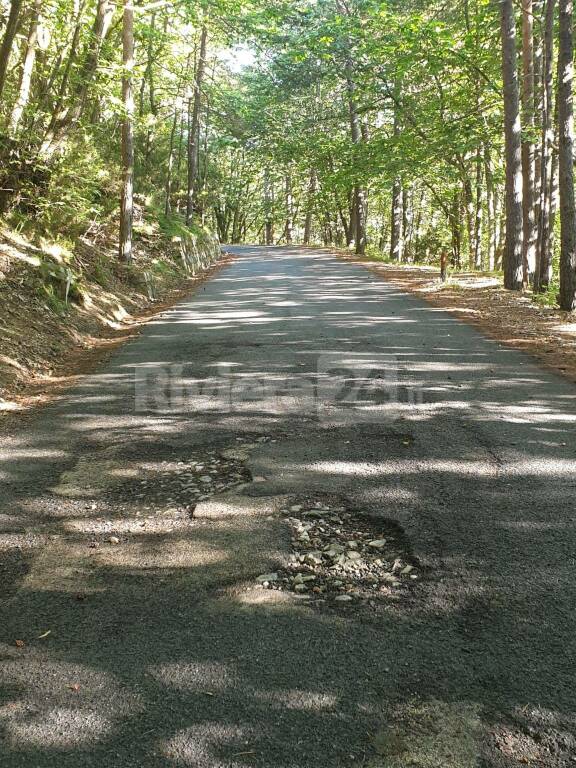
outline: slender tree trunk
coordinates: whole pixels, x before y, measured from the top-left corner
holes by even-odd
[[[394,181],[392,192],[391,219],[390,257],[392,261],[401,262],[403,257],[403,239],[402,235],[403,229],[403,191],[401,181],[398,179]]]
[[[313,167],[310,172],[310,176],[308,190],[307,208],[305,221],[303,241],[305,245],[309,245],[311,238],[312,232],[313,214],[315,198],[317,187],[317,176],[316,171]]]
[[[175,140],[178,124],[180,120],[180,113],[178,109],[178,99],[177,97],[174,107],[174,116],[170,136],[165,188],[165,215],[168,216],[171,212],[172,178],[174,163],[174,154]]]
[[[0,100],[2,97],[6,80],[10,57],[18,28],[22,6],[22,0],[11,0],[9,14],[3,39],[0,48]]]
[[[201,222],[203,227],[206,222],[206,195],[208,183],[209,169],[209,147],[210,125],[211,112],[209,99],[206,99],[206,105],[204,125],[203,154],[200,195]]]
[[[464,180],[463,189],[463,195],[465,206],[466,221],[468,245],[468,268],[473,271],[475,260],[475,243],[474,239],[475,229],[475,207],[471,181],[468,174]]]
[[[274,241],[273,203],[273,190],[268,167],[266,167],[264,173],[264,197],[265,219],[265,244],[269,246],[273,245]]]
[[[450,222],[452,245],[452,266],[457,269],[461,268],[462,231],[461,220],[461,194],[458,187],[454,192],[450,216]]]
[[[552,262],[551,245],[551,224],[553,185],[554,139],[554,104],[553,81],[554,39],[554,20],[556,0],[546,0],[544,28],[543,61],[543,81],[541,135],[540,186],[540,195],[538,233],[534,290],[538,292],[546,288],[550,280],[550,267]]]
[[[133,92],[134,52],[134,19],[133,0],[123,0],[123,28],[122,33],[123,55],[122,93],[124,112],[122,131],[122,154],[123,184],[121,202],[119,257],[121,262],[130,262],[132,257],[133,199],[134,169],[134,130],[133,125],[135,108]]]
[[[506,240],[503,260],[504,272],[504,284],[507,289],[518,290],[522,289],[523,266],[523,188],[522,165],[521,129],[516,46],[516,29],[513,0],[500,0],[501,18],[502,66],[504,89],[506,179]]]
[[[35,0],[26,46],[26,50],[19,84],[18,95],[10,117],[9,129],[13,136],[17,132],[24,111],[28,103],[32,77],[36,56],[40,20],[40,16],[43,0]]]
[[[545,26],[545,0],[533,0],[533,17],[535,21],[534,34],[534,100],[533,125],[535,137],[541,129],[541,121],[544,110],[544,48]],[[536,272],[536,264],[538,257],[538,247],[540,212],[542,171],[541,170],[542,155],[540,142],[539,138],[534,140],[535,144],[534,150],[535,154],[534,166],[535,170],[535,184],[534,189],[536,232],[535,252],[534,279]]]
[[[390,247],[390,257],[392,261],[401,262],[403,255],[402,225],[403,219],[403,192],[401,179],[398,177],[393,181],[391,203],[391,224]],[[397,139],[400,135],[400,122],[397,107],[394,112],[394,121],[393,130],[394,138]]]
[[[573,0],[559,0],[559,36],[558,81],[559,137],[559,180],[561,236],[560,267],[560,305],[563,310],[570,311],[576,307],[576,211],[574,189],[574,173],[573,169],[574,157],[573,76]]]
[[[483,187],[482,185],[483,179],[482,148],[479,144],[476,154],[476,178],[475,201],[474,234],[474,268],[478,270],[482,269],[482,250],[483,210],[482,206],[483,198]]]
[[[285,196],[286,210],[285,233],[285,239],[287,244],[292,244],[293,240],[293,201],[292,178],[290,172],[288,172],[285,177]]]
[[[188,180],[186,218],[187,227],[191,225],[194,211],[198,162],[198,134],[203,83],[206,59],[207,41],[207,28],[204,23],[201,32],[199,55],[196,69],[194,97],[188,137]]]
[[[411,253],[410,249],[411,245],[412,229],[412,209],[411,207],[412,197],[407,187],[403,187],[402,192],[402,249],[404,261],[411,261]]]
[[[366,248],[366,192],[360,184],[356,183],[354,187],[353,194],[352,206],[354,226],[353,235],[355,243],[355,252],[359,255],[364,255]],[[362,129],[358,112],[355,93],[356,87],[353,77],[353,69],[352,60],[348,58],[346,64],[346,73],[350,122],[352,143],[357,146],[361,144],[362,140]]]
[[[496,209],[496,188],[494,183],[494,179],[490,149],[487,142],[484,151],[484,163],[485,167],[487,214],[488,246],[488,256],[487,261],[489,270],[493,271],[495,267],[495,262],[498,239],[497,226],[498,228],[498,217]]]
[[[533,12],[533,0],[522,0],[522,63],[523,67],[522,112],[524,135],[522,143],[523,203],[523,282],[526,287],[535,267],[537,232],[535,182],[535,145],[533,141],[535,96]]]

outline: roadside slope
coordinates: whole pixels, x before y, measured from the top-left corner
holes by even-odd
[[[35,243],[6,229],[0,234],[0,415],[46,401],[59,386],[69,383],[74,376],[89,371],[116,346],[135,332],[142,321],[192,291],[209,273],[222,256],[219,245],[209,234],[199,230],[195,234],[179,227],[176,235],[164,232],[156,226],[148,226],[138,235],[134,261],[129,266],[117,263],[112,233],[100,233],[99,237],[81,239],[73,253],[57,243],[47,242],[40,237]]]

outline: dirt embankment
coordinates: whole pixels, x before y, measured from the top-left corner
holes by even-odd
[[[518,293],[504,290],[500,279],[491,275],[472,273],[453,273],[445,284],[440,281],[439,270],[431,267],[401,266],[380,263],[338,252],[342,258],[362,265],[389,282],[405,290],[415,293],[432,305],[451,312],[461,319],[481,329],[483,333],[503,343],[531,354],[546,366],[576,382],[576,313],[566,313],[553,308],[539,305],[534,302],[530,293]]]
[[[187,242],[180,237],[169,237],[157,230],[152,229],[138,237],[133,264],[126,266],[118,263],[111,238],[83,240],[71,255],[54,243],[31,242],[7,230],[0,230],[0,420],[10,413],[50,401],[77,376],[90,371],[152,316],[190,292],[230,258],[221,254],[218,242],[203,233]]]

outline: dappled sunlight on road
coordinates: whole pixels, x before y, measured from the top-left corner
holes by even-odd
[[[217,275],[195,298],[160,316],[115,354],[104,370],[83,380],[60,402],[46,409],[0,446],[0,574],[6,598],[1,606],[0,726],[7,766],[78,768],[88,754],[93,765],[214,768],[221,766],[307,767],[312,749],[315,768],[354,763],[371,765],[374,739],[409,711],[408,722],[431,739],[440,716],[450,719],[452,734],[468,719],[487,738],[514,739],[533,722],[572,738],[576,708],[572,688],[561,683],[575,639],[573,579],[576,391],[573,385],[537,368],[528,357],[488,341],[471,328],[349,265],[301,250],[245,249],[240,259]],[[302,495],[342,498],[353,510],[395,523],[424,575],[408,599],[392,599],[377,610],[314,608],[292,593],[261,589],[257,577],[283,565],[291,541],[281,508]],[[236,457],[226,472],[221,467],[224,455]]]

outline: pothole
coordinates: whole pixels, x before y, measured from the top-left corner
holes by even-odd
[[[402,531],[393,521],[380,520],[352,509],[344,504],[309,499],[302,501],[296,501],[283,511],[292,532],[292,550],[287,566],[272,573],[259,575],[257,582],[265,589],[287,590],[307,597],[312,600],[338,604],[371,603],[405,593],[421,578],[421,571],[415,558],[411,555]]]
[[[124,503],[141,504],[144,510],[152,510],[157,514],[165,513],[184,512],[191,516],[198,502],[207,500],[214,496],[251,481],[251,475],[238,456],[224,455],[214,450],[193,456],[187,460],[179,460],[142,463],[139,469],[139,478],[124,485],[116,491]]]

